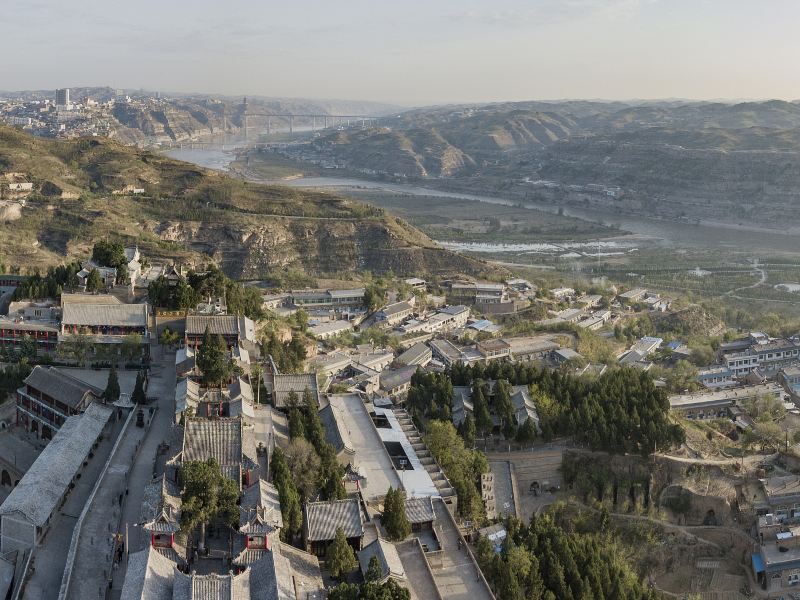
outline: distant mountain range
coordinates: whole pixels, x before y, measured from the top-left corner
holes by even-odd
[[[469,185],[471,189],[502,190],[505,195],[533,198],[543,202],[592,204],[611,211],[637,211],[669,218],[720,220],[775,225],[787,217],[800,218],[800,103],[779,101],[737,103],[664,101],[633,104],[617,102],[566,101],[447,106],[412,110],[380,121],[383,127],[369,130],[334,132],[308,143],[308,154],[348,168],[384,176],[427,180],[431,183],[452,187]]]

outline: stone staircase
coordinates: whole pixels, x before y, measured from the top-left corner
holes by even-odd
[[[412,420],[405,409],[394,406],[393,411],[403,431],[417,455],[421,463],[431,478],[440,494],[444,498],[456,497],[456,492],[433,457],[423,441]]]

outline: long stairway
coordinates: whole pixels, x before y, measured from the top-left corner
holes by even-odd
[[[456,493],[454,489],[431,454],[413,423],[411,418],[405,409],[398,407],[394,407],[393,411],[403,431],[417,455],[421,463],[428,473],[440,494],[443,498],[455,497]]]

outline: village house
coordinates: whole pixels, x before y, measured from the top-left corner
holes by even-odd
[[[419,341],[397,357],[396,363],[402,366],[417,366],[424,367],[432,358],[432,350],[425,344]]]
[[[387,305],[376,313],[375,317],[376,321],[392,326],[398,324],[413,314],[414,308],[409,302],[402,301]]]
[[[307,290],[291,291],[289,295],[294,306],[299,308],[318,307],[362,306],[364,303],[365,288],[336,290],[332,289],[322,290]]]
[[[125,336],[133,334],[140,336],[144,352],[149,348],[149,304],[112,304],[68,301],[65,305],[62,297],[63,311],[59,341],[69,340],[71,336],[80,334],[89,336],[92,343],[113,344],[120,344]]]

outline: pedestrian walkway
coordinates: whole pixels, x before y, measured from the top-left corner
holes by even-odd
[[[152,480],[159,446],[170,437],[173,428],[174,402],[174,393],[176,381],[174,362],[174,352],[162,352],[161,347],[154,346],[150,354],[154,359],[147,396],[157,398],[157,410],[129,476],[129,492],[123,502],[122,513],[119,522],[119,532],[124,535],[127,527],[129,552],[133,553],[144,548],[149,540],[143,533],[139,525],[145,485]],[[126,571],[127,557],[123,557],[122,561],[113,572],[112,588],[108,597],[113,600],[120,597]]]
[[[128,487],[128,474],[137,451],[145,435],[145,429],[135,426],[135,415],[123,435],[106,472],[87,511],[79,533],[74,561],[65,598],[104,599],[107,591],[115,557],[114,552],[117,544],[116,535],[122,507]]]
[[[439,499],[434,499],[434,508],[436,515],[435,527],[440,540],[443,552],[441,560],[441,566],[432,570],[436,585],[443,597],[449,600],[493,600],[494,596],[489,589],[477,566],[472,560],[468,550],[463,544],[459,547],[460,534],[443,501]]]

